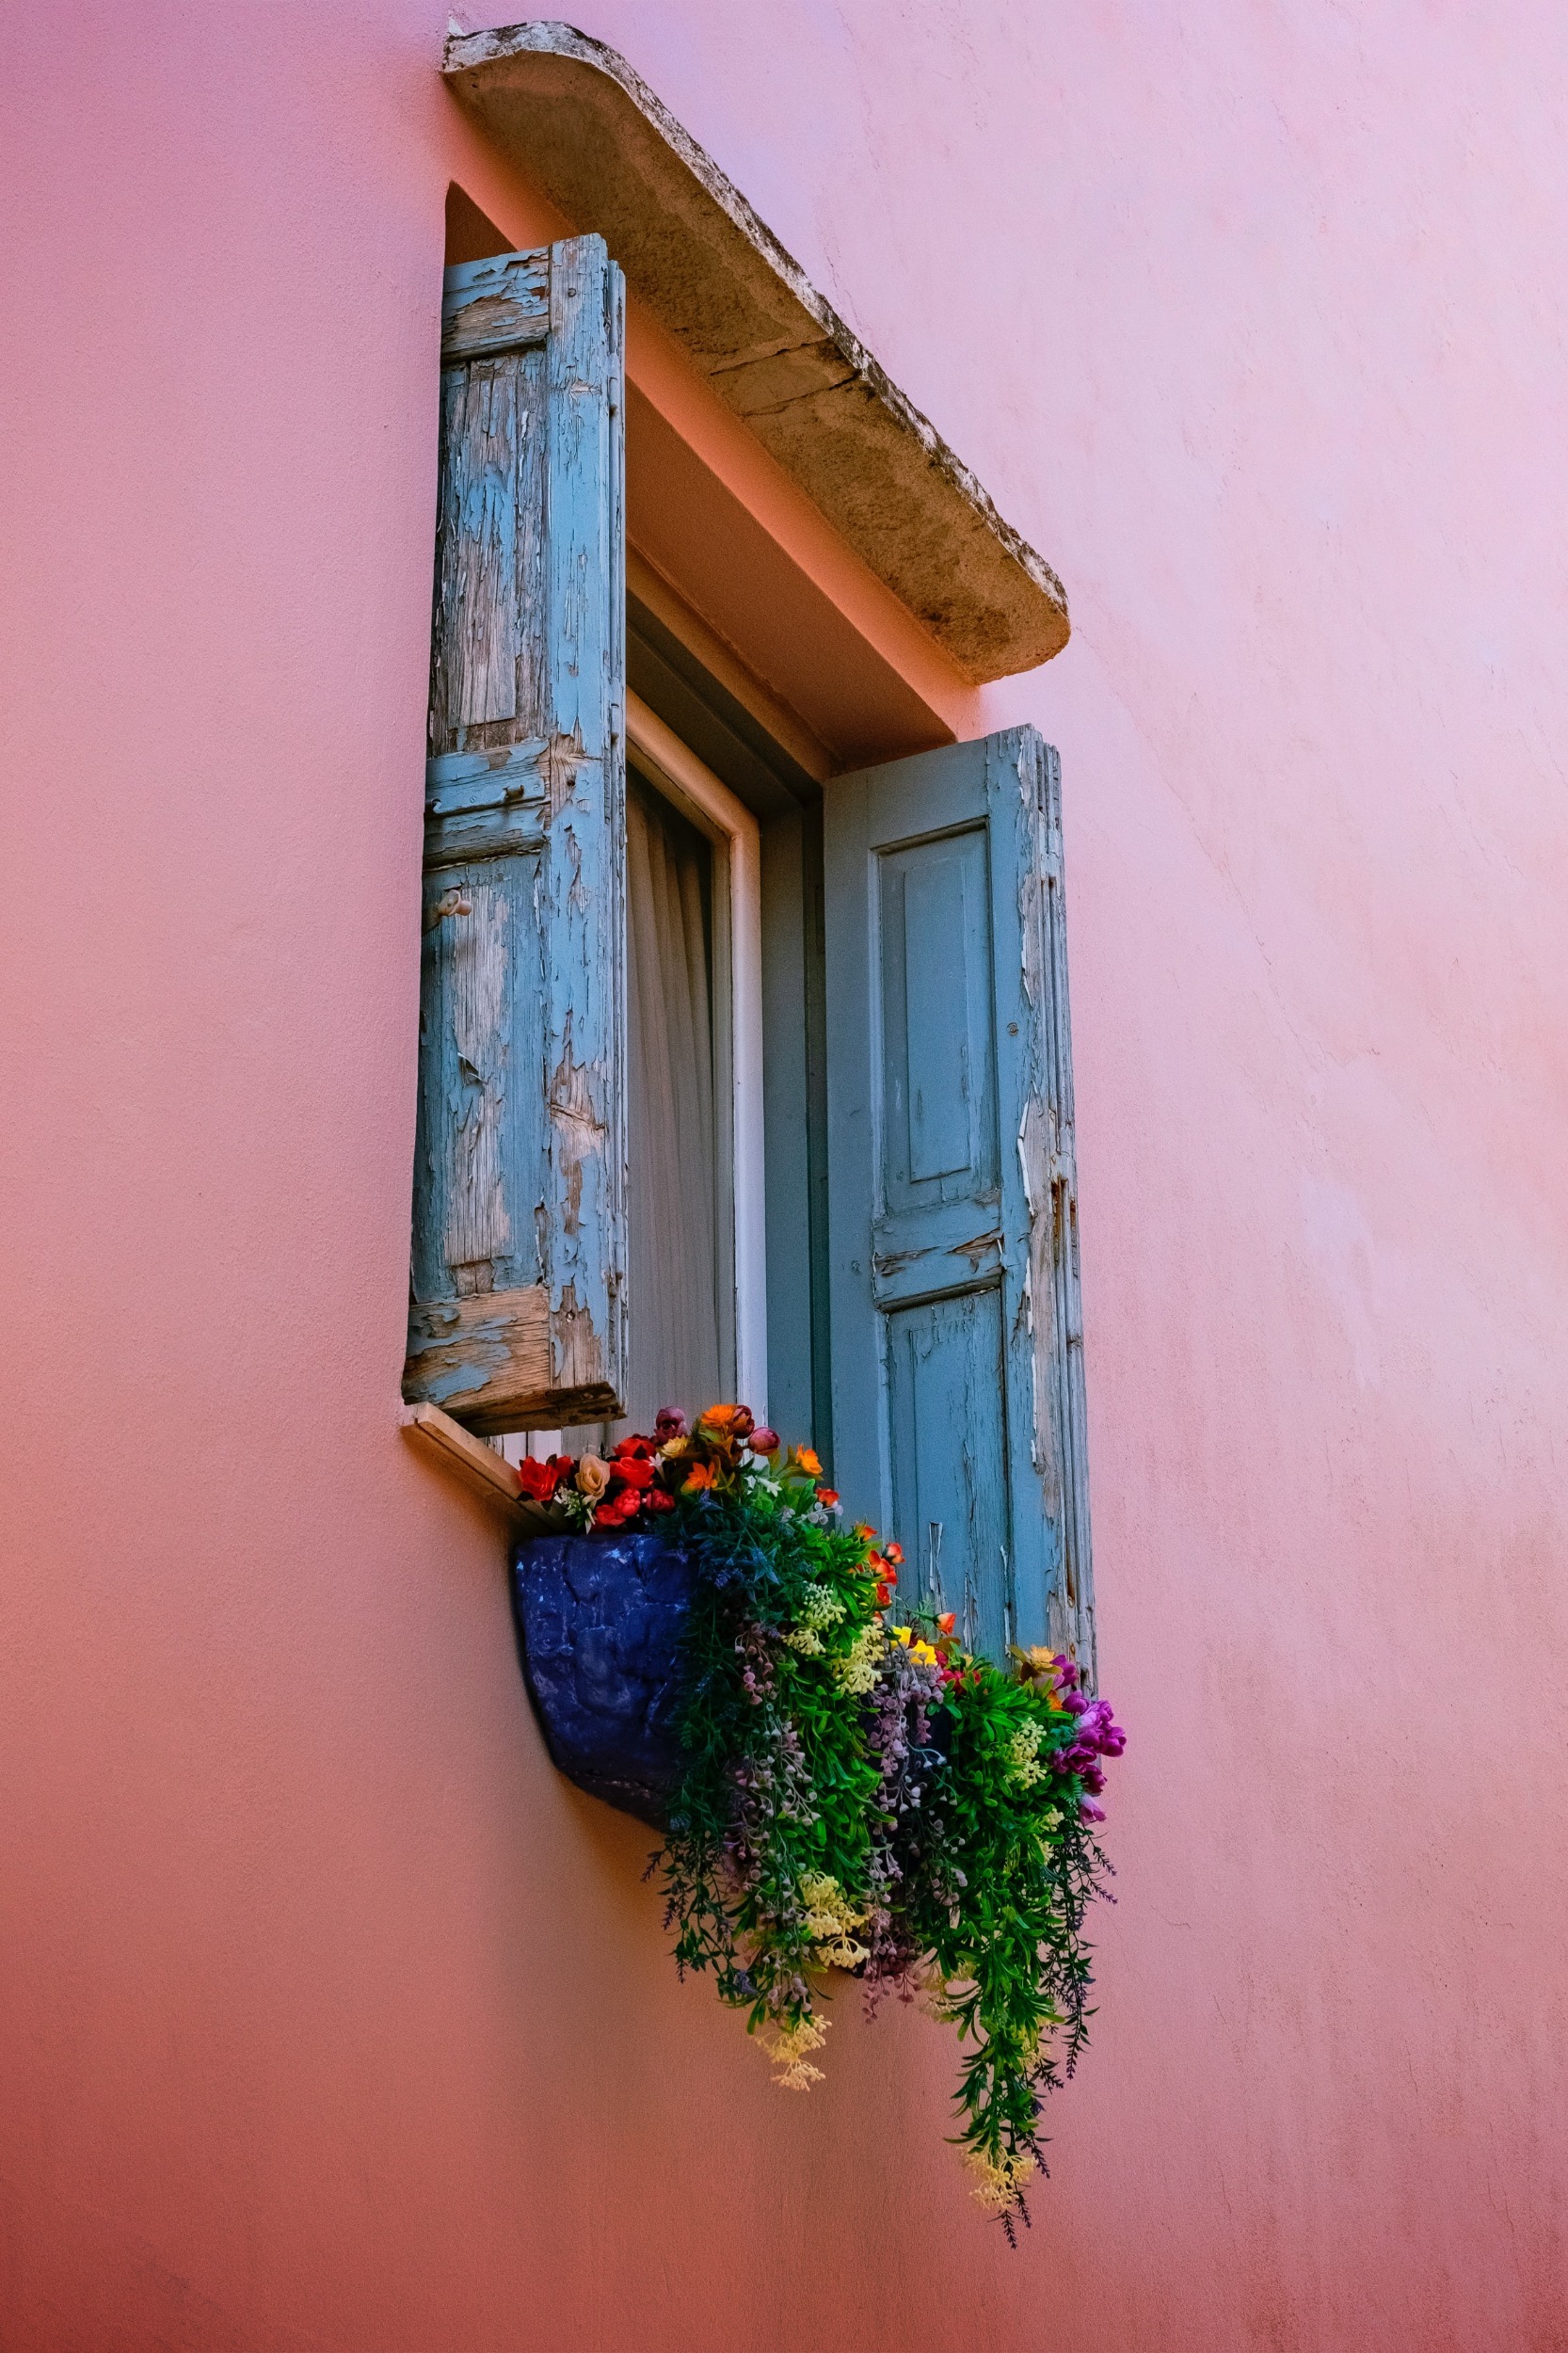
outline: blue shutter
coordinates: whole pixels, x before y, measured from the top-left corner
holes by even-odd
[[[623,284],[601,239],[589,236],[449,270],[443,312],[440,491],[426,802],[419,1094],[407,1399],[436,1403],[481,1433],[600,1420],[620,1411],[625,1358]]]
[[[1093,1675],[1094,1650],[1058,761],[1033,729],[1019,728],[833,781],[824,794],[833,1470],[847,1507],[902,1543],[907,1597],[922,1593],[935,1568],[948,1609],[968,1613],[978,1646],[996,1655],[1008,1640],[1070,1648]]]

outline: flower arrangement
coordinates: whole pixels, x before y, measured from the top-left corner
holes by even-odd
[[[519,1480],[538,1529],[666,1533],[685,1546],[695,1566],[682,1663],[680,1733],[685,1762],[658,1854],[678,1966],[712,1973],[721,2000],[741,2009],[783,2087],[805,2089],[821,2077],[827,1972],[850,1972],[861,1980],[871,2013],[888,1996],[922,2003],[956,2029],[961,2048],[958,2138],[982,2203],[1013,2236],[1041,2157],[1040,2116],[1046,2095],[1072,2074],[1084,2041],[1090,1971],[1083,1916],[1110,1867],[1096,1839],[1104,1766],[1126,1743],[1107,1704],[1087,1694],[1069,1656],[1015,1648],[1005,1668],[969,1653],[936,1593],[892,1623],[901,1551],[863,1524],[848,1528],[814,1452],[781,1446],[742,1405],[714,1405],[689,1431],[682,1414],[661,1411],[653,1436],[626,1437],[608,1454],[524,1463]]]

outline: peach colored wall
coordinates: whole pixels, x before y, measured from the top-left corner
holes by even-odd
[[[0,2340],[9,2352],[1072,2353],[1349,2353],[1566,2345],[1564,2124],[1568,848],[1562,512],[1568,489],[1568,31],[1544,6],[901,6],[901,0],[581,0],[728,169],[1068,581],[1078,634],[1049,672],[989,693],[986,720],[1038,717],[1064,754],[1096,1513],[1105,1681],[1133,1732],[1110,1821],[1123,1899],[1104,1919],[1097,2047],[1056,2115],[1056,2174],[1016,2258],[974,2215],[941,2139],[952,2053],[923,2021],[840,2022],[823,2090],[786,2100],[704,1988],[675,1985],[634,1829],[569,1793],[546,1766],[515,1673],[495,1530],[397,1439],[415,1047],[415,934],[442,194],[488,168],[435,80],[445,0],[40,1],[5,18],[5,334],[0,1170],[8,1311],[0,1514]]]

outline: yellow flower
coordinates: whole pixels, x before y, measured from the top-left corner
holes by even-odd
[[[866,1912],[852,1908],[836,1880],[828,1874],[807,1875],[800,1882],[800,1893],[806,1907],[806,1925],[816,1941],[810,1957],[813,1967],[851,1970],[869,1958],[867,1947],[849,1932],[865,1922]]]
[[[1027,1787],[1047,1779],[1047,1769],[1039,1763],[1037,1754],[1044,1734],[1044,1727],[1036,1719],[1025,1722],[1012,1737],[1009,1745],[1009,1766],[1011,1778],[1019,1787]]]
[[[845,1690],[854,1695],[862,1696],[869,1693],[875,1688],[879,1659],[883,1642],[883,1630],[879,1622],[872,1619],[856,1637],[849,1651],[836,1662],[835,1673]]]
[[[1036,2160],[1027,2152],[1003,2153],[996,2160],[981,2151],[966,2152],[965,2161],[979,2179],[971,2194],[987,2213],[999,2215],[1009,2210],[1036,2169]]]
[[[893,1638],[904,1646],[910,1646],[912,1640],[912,1628],[906,1625],[903,1626],[894,1626],[889,1629]]]
[[[780,2088],[808,2090],[813,2081],[823,2080],[823,2072],[807,2061],[806,2054],[822,2046],[830,2022],[808,2014],[792,2027],[770,2022],[758,2033],[756,2041],[775,2069],[775,2081]]]
[[[938,1662],[938,1652],[930,1644],[922,1640],[913,1641],[910,1646],[911,1658],[917,1663],[925,1664],[934,1664]]]

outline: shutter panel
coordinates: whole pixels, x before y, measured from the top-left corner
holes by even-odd
[[[409,1342],[403,1390],[487,1433],[613,1417],[621,1408],[625,1358],[623,279],[598,236],[449,269],[443,309],[440,488],[426,802],[420,1062]]]
[[[934,1559],[948,1609],[969,1613],[977,1646],[997,1656],[1008,1639],[1070,1649],[1093,1676],[1094,1650],[1058,760],[1033,729],[1021,728],[840,778],[824,792],[834,1474],[848,1509],[902,1543],[908,1598],[924,1592]]]

